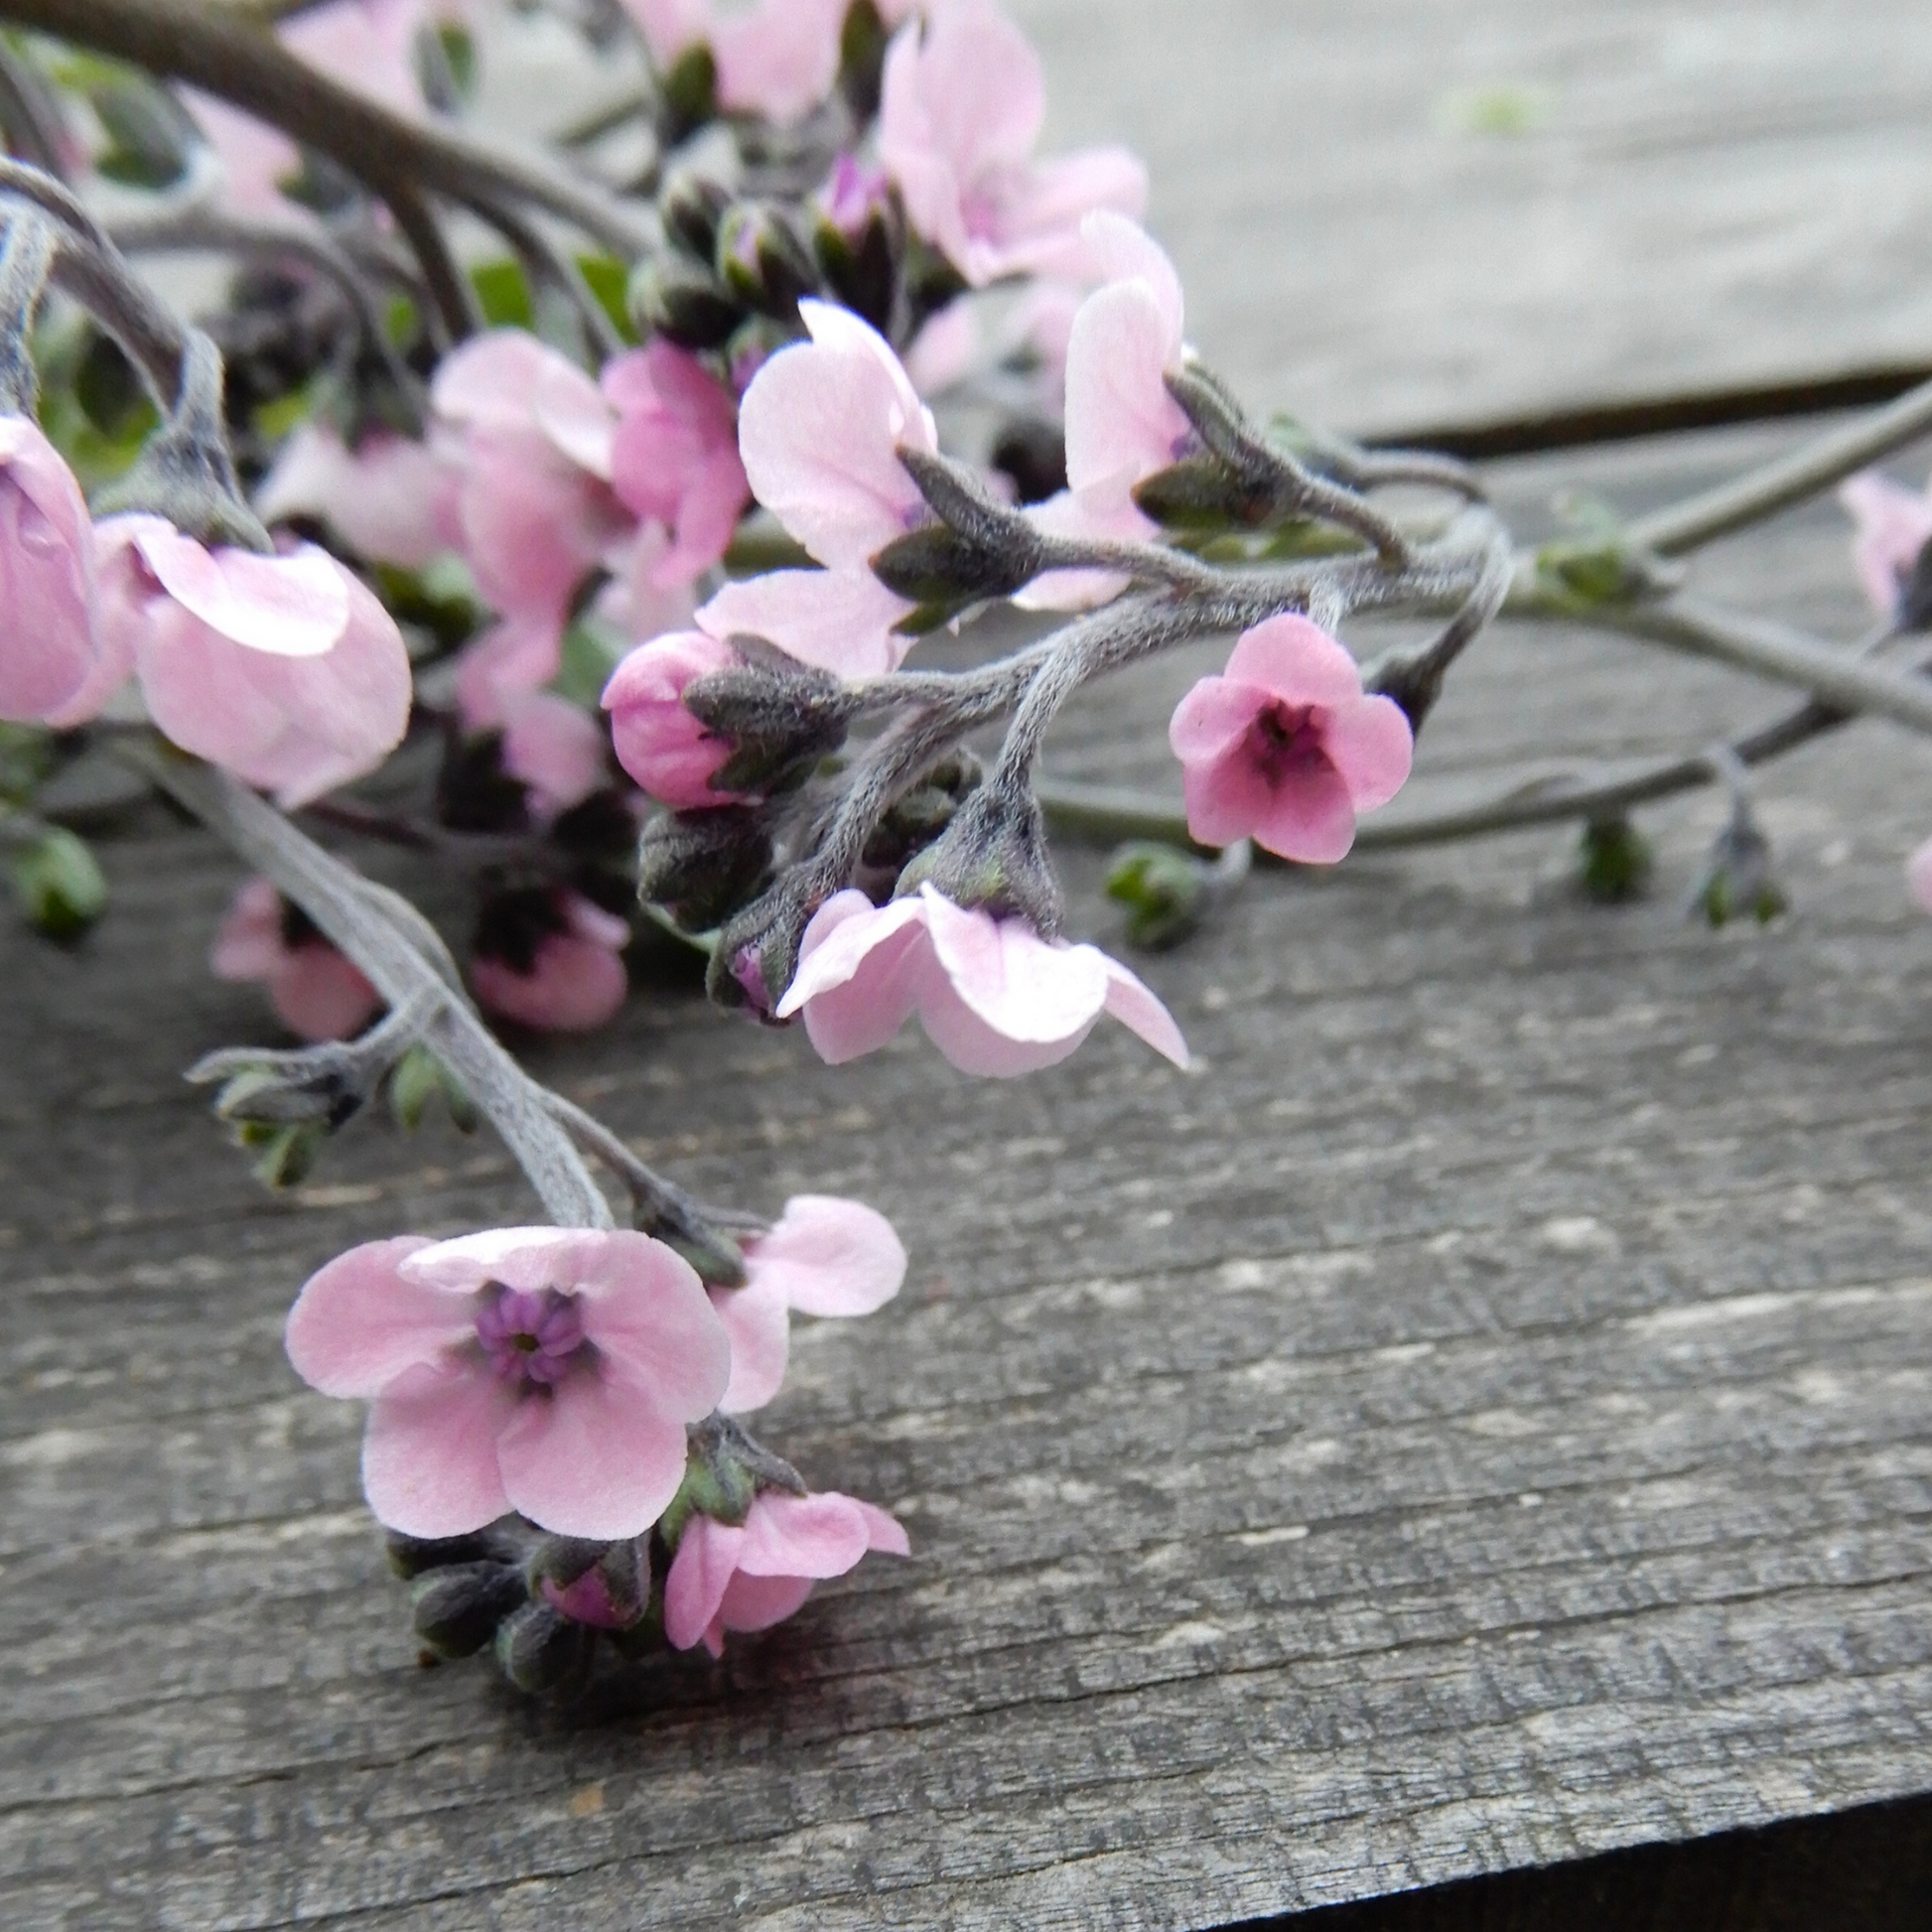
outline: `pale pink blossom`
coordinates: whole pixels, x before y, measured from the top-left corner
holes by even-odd
[[[76,724],[96,710],[125,675],[125,661],[113,661],[98,622],[93,525],[69,467],[34,422],[21,415],[0,415],[0,720]]]
[[[640,1535],[662,1514],[684,1480],[688,1426],[711,1414],[730,1377],[730,1344],[693,1269],[666,1246],[639,1233],[532,1227],[492,1230],[438,1243],[411,1236],[365,1244],[332,1261],[306,1284],[288,1319],[285,1345],[298,1374],[324,1394],[373,1402],[361,1457],[364,1491],[376,1516],[391,1529],[424,1539],[467,1535],[513,1509],[552,1533],[608,1541]]]
[[[415,571],[461,544],[456,476],[447,461],[425,444],[382,431],[365,436],[352,452],[332,426],[312,420],[299,426],[285,442],[254,495],[256,512],[269,524],[303,515],[323,520],[351,550],[369,561]]]
[[[789,1311],[820,1317],[854,1317],[873,1312],[897,1294],[906,1270],[906,1253],[890,1221],[866,1204],[838,1197],[805,1195],[788,1200],[780,1220],[765,1233],[741,1242],[749,1277],[741,1288],[711,1288],[710,1295],[732,1340],[732,1380],[719,1406],[729,1413],[748,1413],[769,1403],[783,1381],[788,1359]]]
[[[1386,696],[1364,694],[1357,663],[1345,648],[1304,617],[1282,614],[1242,633],[1222,675],[1201,679],[1180,703],[1171,724],[1171,746],[1181,760],[1189,832],[1203,844],[1225,846],[1247,836],[1284,859],[1331,864],[1345,856],[1354,841],[1356,814],[1391,800],[1409,776],[1414,736],[1401,708]]]
[[[728,583],[697,613],[694,621],[708,634],[721,640],[745,633],[764,638],[800,662],[849,678],[879,677],[897,669],[917,639],[897,627],[915,607],[887,588],[868,568],[831,570],[781,570]]]
[[[850,0],[760,0],[732,9],[710,0],[623,0],[623,5],[642,30],[654,64],[664,70],[697,44],[708,44],[715,64],[717,102],[725,111],[759,115],[785,125],[797,121],[829,95],[839,73],[842,29]]]
[[[693,681],[737,665],[738,654],[727,644],[704,633],[688,631],[658,637],[631,650],[613,673],[601,701],[611,715],[613,740],[618,759],[642,790],[677,811],[697,809],[731,802],[735,794],[714,790],[710,781],[732,755],[731,743],[711,734],[683,703],[683,693]]]
[[[270,881],[258,877],[246,881],[234,896],[211,950],[209,964],[216,977],[232,983],[262,983],[277,1016],[293,1035],[311,1042],[347,1038],[361,1032],[382,1006],[381,999],[364,975],[319,932],[303,931],[292,939],[290,909]]]
[[[608,776],[606,736],[595,719],[567,699],[537,690],[519,696],[506,708],[502,729],[501,759],[505,772],[524,786],[530,814],[543,824],[576,806],[604,786]]]
[[[802,1014],[811,1042],[827,1063],[840,1064],[884,1045],[914,1013],[945,1058],[968,1073],[1005,1078],[1051,1065],[1071,1054],[1107,1012],[1176,1065],[1187,1065],[1186,1045],[1167,1009],[1133,973],[1091,945],[1044,941],[1025,919],[959,907],[926,883],[915,894],[876,908],[860,891],[843,891],[821,905],[804,932],[796,975],[775,1009],[778,1019]]]
[[[667,588],[689,583],[724,556],[751,493],[737,442],[737,410],[731,395],[695,356],[661,339],[607,364],[601,379],[602,393],[617,415],[610,474],[616,494],[635,515],[662,525],[672,541],[651,566],[652,582]]]
[[[666,1581],[664,1602],[665,1636],[673,1647],[686,1650],[702,1642],[715,1658],[722,1655],[725,1633],[762,1631],[791,1616],[807,1600],[815,1582],[847,1574],[871,1551],[908,1557],[909,1541],[896,1518],[872,1505],[831,1491],[800,1497],[768,1489],[755,1497],[744,1525],[730,1525],[697,1513],[685,1523]]]
[[[130,513],[97,524],[102,628],[111,654],[134,665],[153,722],[177,744],[296,807],[377,766],[404,735],[410,712],[413,683],[407,653],[395,621],[357,577],[312,544],[272,557],[230,548],[209,549],[156,516]]]
[[[631,935],[625,922],[572,892],[514,894],[513,911],[505,914],[500,937],[488,916],[470,965],[470,982],[480,1004],[497,1017],[542,1032],[589,1032],[606,1025],[621,1008],[627,992],[627,978],[621,955]]]
[[[1922,551],[1932,539],[1932,482],[1923,494],[1908,491],[1873,470],[1846,480],[1839,489],[1840,500],[1855,519],[1854,557],[1863,585],[1875,610],[1886,619],[1894,616]]]
[[[485,600],[505,619],[561,625],[579,585],[635,526],[610,485],[618,417],[589,375],[525,331],[502,329],[474,338],[443,361],[432,385],[431,400],[442,429],[436,445],[456,474],[456,518],[466,558]]]
[[[1032,159],[1044,116],[1044,88],[1038,59],[1021,31],[986,0],[952,0],[923,27],[908,25],[894,38],[883,71],[879,155],[899,188],[910,224],[977,287],[1012,274],[1056,274],[1092,280],[1080,219],[1097,207],[1137,217],[1145,206],[1147,181],[1144,166],[1124,149],[1103,147],[1042,164]]]

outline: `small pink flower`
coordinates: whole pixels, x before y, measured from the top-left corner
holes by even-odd
[[[253,877],[237,891],[215,940],[208,963],[215,976],[227,982],[264,984],[275,1014],[292,1033],[309,1042],[348,1038],[360,1033],[382,1006],[381,998],[360,971],[319,933],[306,930],[291,938],[291,909],[267,879]]]
[[[652,566],[652,581],[663,588],[687,584],[720,560],[729,545],[751,492],[737,443],[737,411],[731,396],[696,357],[662,340],[611,361],[603,372],[601,391],[618,416],[610,468],[616,495],[636,515],[663,525],[673,540]]]
[[[1354,840],[1356,814],[1391,800],[1409,776],[1414,737],[1401,709],[1386,696],[1363,694],[1358,666],[1345,648],[1302,616],[1275,616],[1241,635],[1222,676],[1200,679],[1177,708],[1171,724],[1171,746],[1181,760],[1189,832],[1203,844],[1225,846],[1247,836],[1278,856],[1305,863],[1334,864],[1347,854]]]
[[[863,894],[849,889],[825,901],[804,931],[797,973],[775,1010],[780,1019],[802,1013],[811,1042],[827,1063],[840,1064],[884,1045],[914,1012],[941,1054],[967,1073],[1005,1078],[1052,1065],[1075,1050],[1104,1013],[1111,1013],[1164,1056],[1185,1067],[1187,1046],[1165,1007],[1133,973],[1089,944],[1048,943],[1023,920],[954,905],[929,885],[877,909]]]
[[[607,741],[597,722],[573,702],[540,690],[519,696],[506,708],[502,729],[502,763],[508,774],[524,786],[530,814],[543,824],[583,802],[607,782]]]
[[[719,1406],[730,1414],[750,1413],[772,1400],[783,1380],[788,1358],[789,1311],[821,1317],[852,1317],[870,1313],[897,1295],[905,1275],[906,1253],[888,1219],[863,1203],[837,1197],[806,1195],[788,1199],[782,1217],[768,1232],[742,1243],[749,1280],[739,1288],[714,1288],[708,1291],[732,1340],[732,1380]]]
[[[0,416],[0,610],[5,612],[4,631],[0,631],[0,720],[76,724],[95,712],[126,675],[126,660],[111,657],[97,621],[94,530],[72,471],[33,421],[21,416]]]
[[[1875,610],[1886,619],[1893,617],[1922,550],[1932,539],[1932,483],[1922,496],[1900,487],[1876,471],[1868,471],[1846,481],[1839,488],[1840,501],[1856,520],[1854,554],[1861,580]]]
[[[621,1007],[629,987],[621,955],[631,936],[626,923],[574,893],[538,891],[505,895],[496,908],[486,908],[469,970],[472,987],[480,1003],[497,1017],[542,1032],[589,1032],[606,1025]]]
[[[976,287],[1018,273],[1054,273],[1090,280],[1080,218],[1096,207],[1138,217],[1146,201],[1146,170],[1136,158],[1119,148],[1096,149],[1043,165],[1032,160],[1044,115],[1044,86],[1037,58],[1018,27],[985,0],[953,0],[923,29],[913,24],[896,36],[884,66],[879,132],[879,156],[900,189],[910,224]]]
[[[712,735],[683,704],[683,693],[694,680],[735,666],[740,661],[729,645],[701,632],[686,631],[660,637],[632,649],[620,664],[604,690],[602,704],[611,717],[617,759],[637,784],[654,798],[680,812],[732,802],[734,794],[713,790],[710,780],[731,756],[731,744]]]
[[[561,625],[580,582],[634,530],[634,520],[610,487],[618,418],[594,381],[577,366],[524,331],[503,329],[475,338],[446,358],[437,371],[430,396],[443,430],[436,446],[456,475],[456,515],[465,554],[484,598],[503,618]]]
[[[222,547],[211,551],[156,516],[134,514],[108,518],[96,526],[103,629],[111,654],[134,664],[153,721],[180,747],[222,766],[293,808],[376,767],[406,731],[413,694],[407,651],[394,621],[358,578],[312,544],[275,557]]]
[[[829,95],[839,73],[841,33],[850,0],[756,0],[756,4],[728,10],[709,0],[622,0],[642,31],[656,67],[668,69],[689,48],[707,42],[714,60],[718,104],[729,112],[759,115],[784,125],[797,121]]]
[[[910,1544],[902,1527],[887,1511],[832,1491],[799,1497],[767,1489],[756,1497],[742,1527],[695,1513],[684,1526],[665,1584],[665,1634],[671,1646],[687,1650],[702,1641],[714,1657],[721,1656],[726,1631],[763,1631],[795,1613],[809,1595],[814,1582],[847,1574],[871,1551],[908,1557]]]
[[[462,542],[454,476],[447,462],[424,444],[380,431],[363,438],[352,453],[333,427],[313,421],[300,425],[287,439],[255,494],[256,512],[269,524],[302,514],[322,519],[358,555],[370,561],[416,571]]]
[[[325,1395],[373,1401],[361,1461],[365,1494],[379,1521],[408,1536],[439,1538],[469,1534],[513,1509],[553,1533],[609,1541],[640,1535],[660,1516],[683,1482],[688,1426],[711,1413],[730,1379],[730,1344],[693,1269],[667,1247],[639,1233],[533,1227],[492,1230],[439,1243],[408,1237],[361,1245],[327,1265],[306,1284],[288,1319],[285,1345],[298,1374]]]

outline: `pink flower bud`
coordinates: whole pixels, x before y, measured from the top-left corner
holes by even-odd
[[[736,666],[739,658],[730,646],[697,630],[668,634],[636,647],[621,662],[604,690],[602,705],[611,714],[615,749],[621,764],[643,790],[678,811],[731,803],[734,794],[713,791],[709,781],[732,755],[732,745],[711,735],[683,703],[683,692],[695,679]]]
[[[0,720],[77,724],[94,712],[126,674],[126,660],[107,650],[97,620],[94,531],[72,472],[34,422],[22,416],[0,416],[0,609],[5,611],[4,632],[0,632]]]

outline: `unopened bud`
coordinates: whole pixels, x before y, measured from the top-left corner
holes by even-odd
[[[1580,841],[1578,880],[1585,897],[1598,903],[1621,903],[1641,897],[1647,888],[1652,870],[1651,846],[1626,815],[1587,820]]]
[[[906,897],[928,883],[958,906],[983,908],[997,916],[1018,914],[1048,939],[1058,934],[1064,915],[1064,897],[1047,856],[1044,816],[1031,792],[1017,792],[995,783],[975,792],[962,806],[938,841],[911,861],[898,877],[895,897]]]
[[[334,1132],[358,1111],[365,1097],[342,1069],[323,1068],[309,1075],[292,1075],[268,1064],[242,1068],[223,1081],[214,1101],[214,1114],[226,1123],[275,1128],[312,1122]]]
[[[278,1191],[300,1185],[312,1172],[328,1133],[324,1127],[311,1123],[276,1126],[242,1121],[236,1125],[235,1138],[241,1147],[257,1155],[251,1169],[260,1182]]]
[[[716,117],[718,110],[716,61],[709,46],[701,42],[684,50],[659,76],[659,85],[666,121],[667,145],[675,145],[692,132]]]
[[[1137,842],[1122,846],[1112,857],[1106,878],[1107,896],[1127,909],[1126,933],[1131,943],[1146,950],[1167,950],[1182,942],[1198,929],[1210,897],[1208,866],[1192,855],[1170,845]]]
[[[691,168],[682,168],[669,176],[659,197],[659,210],[668,235],[696,260],[708,265],[714,260],[720,223],[732,201],[731,191],[715,180]]]
[[[532,1553],[528,1570],[531,1592],[574,1621],[595,1629],[611,1630],[628,1627],[644,1614],[650,1595],[650,1571],[638,1539],[610,1544],[560,1537],[546,1537]]]
[[[639,843],[637,859],[638,896],[644,902],[663,906],[683,929],[700,933],[718,927],[756,898],[771,878],[772,842],[765,812],[753,806],[727,806],[659,816],[646,826]]]
[[[432,1570],[488,1561],[512,1564],[520,1562],[529,1537],[515,1518],[505,1518],[482,1530],[461,1537],[438,1539],[415,1538],[393,1530],[385,1533],[385,1547],[389,1566],[395,1575],[407,1582]]]
[[[1686,917],[1702,917],[1717,929],[1736,918],[1749,917],[1765,925],[1788,909],[1788,897],[1774,876],[1772,848],[1750,813],[1739,809],[1719,835],[1687,902]]]
[[[760,638],[741,634],[731,639],[737,662],[694,678],[682,691],[683,707],[712,735],[727,742],[732,750],[708,781],[716,791],[767,794],[788,789],[808,776],[821,759],[841,749],[860,702],[856,694],[833,674],[798,662]]]
[[[501,1621],[530,1600],[522,1571],[516,1566],[488,1560],[439,1567],[418,1575],[410,1590],[413,1629],[418,1637],[437,1654],[452,1659],[472,1656],[491,1642]]]
[[[756,204],[740,204],[730,208],[719,228],[714,267],[727,289],[749,306],[776,320],[790,322],[796,318],[800,298],[816,292],[819,278],[811,254],[776,207]]]
[[[775,1488],[794,1495],[805,1495],[806,1488],[793,1466],[759,1444],[736,1420],[717,1412],[688,1430],[687,1469],[682,1485],[658,1524],[666,1543],[674,1548],[690,1515],[697,1511],[725,1524],[743,1524],[759,1492]]]
[[[596,1631],[572,1619],[546,1601],[527,1603],[496,1625],[494,1650],[499,1669],[513,1686],[529,1695],[580,1690],[588,1680],[595,1656]]]
[[[839,85],[852,112],[861,125],[872,120],[880,105],[884,62],[891,34],[874,0],[854,0],[846,14],[841,34]]]
[[[729,1010],[748,1008],[766,1020],[795,976],[802,935],[813,911],[783,880],[722,925],[707,974],[707,992],[713,1003]]]
[[[743,305],[724,290],[710,273],[669,257],[647,258],[633,274],[627,293],[627,307],[642,334],[659,336],[691,351],[718,347],[729,340],[745,315]]]

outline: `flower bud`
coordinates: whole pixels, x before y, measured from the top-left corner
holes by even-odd
[[[660,816],[645,828],[637,852],[637,891],[641,901],[662,906],[686,931],[699,932],[715,929],[758,897],[771,879],[772,841],[764,813],[756,807],[728,806]]]
[[[414,1633],[436,1654],[451,1659],[471,1656],[491,1642],[504,1618],[528,1603],[529,1595],[523,1572],[517,1566],[488,1559],[439,1567],[416,1576],[409,1592]]]
[[[869,871],[882,872],[896,879],[911,858],[933,843],[947,829],[963,800],[982,781],[979,760],[963,748],[894,804],[875,829],[864,851],[863,864]]]
[[[735,635],[731,641],[734,661],[691,682],[683,691],[683,705],[713,736],[730,744],[730,757],[711,780],[718,791],[772,793],[804,781],[821,759],[840,749],[860,701],[842,680],[827,671],[801,663],[759,636]]]
[[[630,313],[642,334],[661,336],[680,346],[694,351],[718,347],[728,341],[743,319],[744,309],[707,272],[669,257],[647,258],[633,274],[626,297]]]
[[[722,184],[690,167],[675,170],[667,179],[659,197],[659,209],[667,234],[692,257],[708,265],[714,260],[720,222],[733,202],[730,191]]]
[[[632,1539],[612,1544],[549,1536],[532,1553],[528,1570],[531,1591],[577,1623],[599,1630],[623,1629],[641,1619],[649,1602],[651,1578],[640,1540]]]
[[[799,299],[818,291],[818,274],[811,255],[782,214],[773,207],[741,203],[730,209],[720,225],[715,258],[716,271],[727,289],[750,307],[776,320],[791,322],[796,318]]]
[[[688,1458],[685,1480],[657,1526],[666,1544],[674,1548],[688,1519],[695,1511],[725,1524],[743,1524],[757,1495],[769,1488],[796,1495],[806,1494],[806,1487],[793,1466],[761,1446],[733,1418],[717,1413],[688,1430]]]
[[[659,89],[666,121],[665,146],[674,146],[718,115],[716,62],[710,46],[701,40],[684,50],[659,75]]]
[[[1039,805],[1030,792],[1017,792],[996,783],[974,793],[959,810],[941,838],[904,868],[895,890],[895,897],[905,897],[927,883],[958,907],[984,909],[997,917],[1019,914],[1044,938],[1050,939],[1059,932],[1064,913],[1064,897],[1047,856],[1044,821]]]
[[[696,630],[663,635],[628,652],[607,683],[601,703],[611,715],[615,751],[625,771],[650,795],[678,810],[730,803],[731,791],[711,783],[733,753],[730,742],[708,728],[685,704],[686,690],[698,679],[734,668],[740,660],[731,646]]]
[[[1702,917],[1714,928],[1721,928],[1734,918],[1748,916],[1765,925],[1788,909],[1788,897],[1774,876],[1772,848],[1747,808],[1738,807],[1717,838],[1687,902],[1686,917]]]
[[[1137,842],[1124,845],[1113,855],[1106,878],[1107,896],[1127,909],[1126,932],[1131,943],[1146,950],[1166,950],[1177,945],[1198,929],[1210,896],[1208,867],[1196,857],[1168,844]]]
[[[395,1531],[386,1532],[385,1547],[390,1570],[406,1582],[433,1570],[487,1561],[511,1564],[519,1563],[528,1537],[516,1534],[518,1519],[508,1518],[472,1534],[456,1538],[420,1539]]]
[[[585,1686],[595,1659],[596,1631],[566,1615],[547,1601],[527,1602],[495,1627],[494,1653],[500,1670],[511,1685],[531,1696],[556,1691],[569,1695]]]
[[[367,1096],[357,1089],[345,1066],[320,1065],[310,1071],[291,1073],[267,1063],[239,1069],[224,1081],[214,1101],[214,1114],[224,1122],[277,1127],[301,1123],[318,1123],[333,1133],[356,1113]]]
[[[857,122],[863,126],[876,115],[880,107],[884,63],[892,34],[875,0],[852,0],[841,29],[839,86]]]
[[[1274,492],[1240,477],[1214,455],[1190,455],[1137,483],[1131,492],[1136,505],[1164,528],[1191,533],[1209,533],[1233,527],[1250,528],[1266,522],[1274,505]]]
[[[389,1102],[393,1116],[406,1133],[417,1131],[432,1101],[440,1095],[454,1125],[465,1135],[475,1134],[483,1118],[472,1096],[437,1053],[425,1045],[418,1044],[410,1048],[391,1069],[388,1082]]]
[[[1621,903],[1641,897],[1648,884],[1652,868],[1651,846],[1626,815],[1587,820],[1580,838],[1578,882],[1585,897],[1598,903]]]
[[[841,156],[830,180],[815,199],[817,217],[812,234],[812,252],[823,280],[842,305],[859,314],[883,334],[890,330],[897,295],[902,243],[885,171],[864,166],[849,156]]]
[[[707,975],[707,994],[714,1003],[729,1010],[749,1007],[760,1018],[766,1020],[796,973],[800,945],[813,909],[782,880],[721,926]]]

